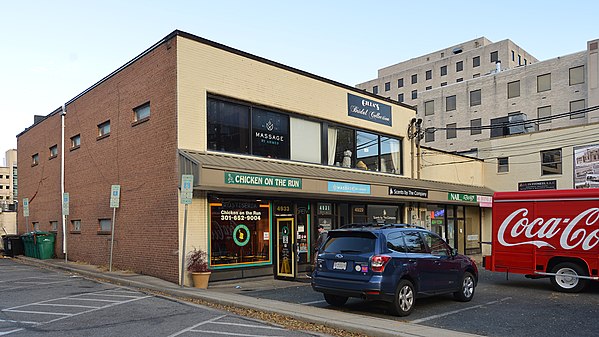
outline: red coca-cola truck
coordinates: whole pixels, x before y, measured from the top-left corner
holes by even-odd
[[[492,245],[492,255],[483,257],[483,265],[489,271],[523,274],[531,278],[550,277],[553,287],[557,290],[565,292],[580,292],[590,280],[599,280],[599,188],[590,189],[501,192],[495,193],[493,198]]]

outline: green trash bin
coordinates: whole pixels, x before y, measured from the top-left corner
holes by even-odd
[[[51,259],[54,255],[55,234],[47,232],[35,232],[34,237],[35,257],[39,259]]]
[[[29,232],[21,235],[21,238],[23,242],[24,250],[24,255],[28,257],[35,257],[35,249],[33,241],[34,236],[33,232]]]

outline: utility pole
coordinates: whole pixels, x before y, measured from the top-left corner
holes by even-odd
[[[420,158],[420,141],[423,137],[424,133],[422,129],[422,118],[412,118],[408,127],[408,137],[411,141],[411,178],[415,177],[414,171],[416,167],[416,179],[420,179],[420,165],[421,167]],[[414,158],[416,155],[416,165],[414,165]],[[415,151],[415,146],[416,148],[416,154]]]

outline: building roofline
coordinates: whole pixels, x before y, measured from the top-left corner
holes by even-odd
[[[385,97],[373,94],[363,89],[361,89],[314,74],[292,67],[246,52],[182,31],[177,29],[172,32],[138,55],[98,81],[65,103],[65,106],[67,106],[98,86],[151,52],[161,45],[178,36],[186,38],[219,49],[266,64],[323,82],[325,82],[344,89],[380,100],[407,108],[416,112],[416,110],[413,106]],[[62,107],[59,107],[17,135],[18,138],[33,127],[49,117],[62,111]]]

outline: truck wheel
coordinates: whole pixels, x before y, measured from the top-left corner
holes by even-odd
[[[551,277],[551,282],[554,288],[558,291],[572,293],[579,292],[587,285],[587,280],[576,277],[574,276],[582,276],[586,275],[583,269],[578,265],[573,263],[567,262],[557,264],[552,270],[552,272],[558,275]]]
[[[349,297],[335,295],[329,294],[324,294],[325,301],[329,304],[333,306],[339,307],[344,305],[347,301]]]
[[[475,288],[475,283],[474,276],[469,272],[465,272],[462,278],[461,286],[459,291],[453,293],[455,299],[462,302],[466,302],[470,301],[473,297]]]
[[[403,279],[399,283],[395,292],[394,302],[391,305],[391,309],[392,313],[398,316],[407,316],[413,311],[416,298],[415,290],[413,285],[410,281]]]

